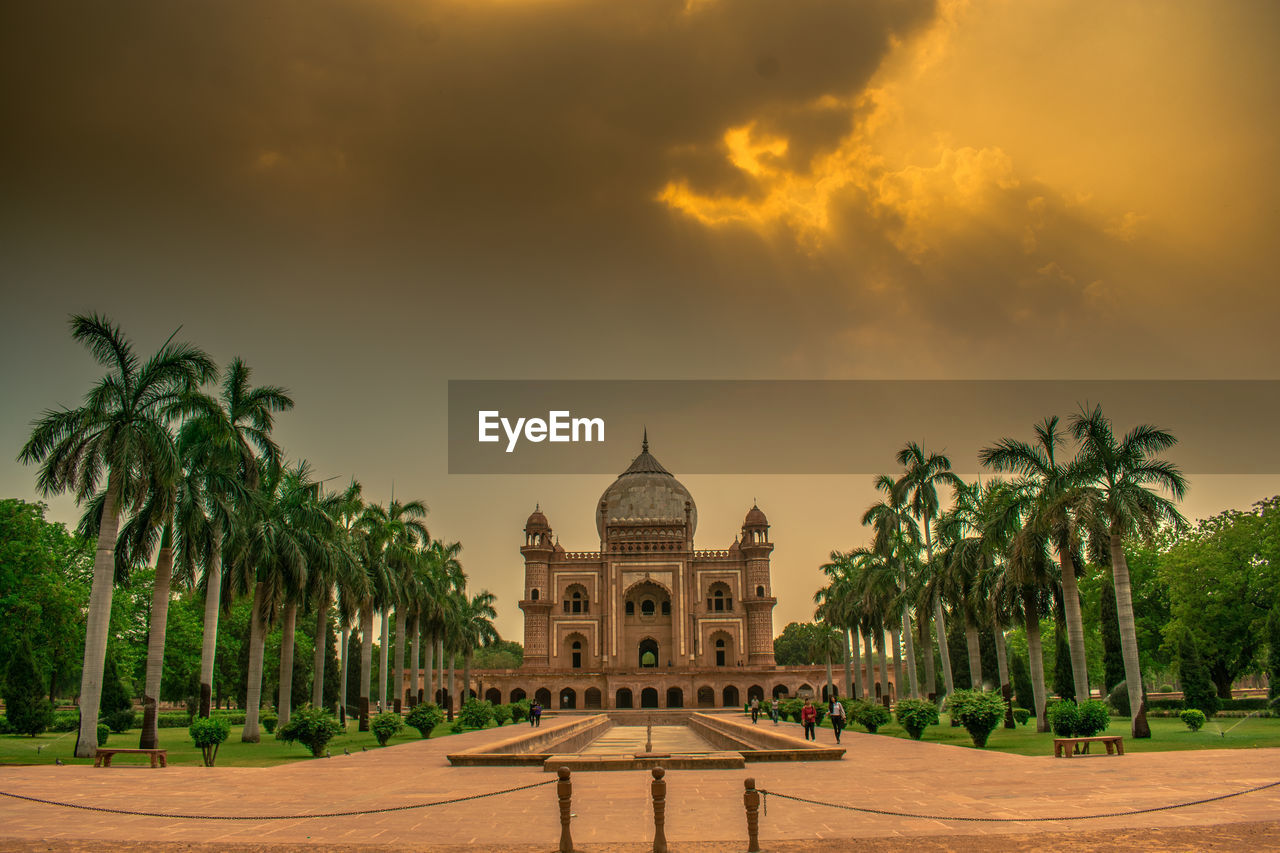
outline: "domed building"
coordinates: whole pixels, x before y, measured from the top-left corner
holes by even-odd
[[[764,511],[753,505],[733,542],[723,549],[703,550],[696,548],[697,509],[693,496],[650,452],[646,433],[639,456],[605,489],[594,509],[599,547],[589,551],[565,551],[554,537],[552,525],[539,505],[523,527],[524,593],[519,605],[524,614],[524,663],[520,670],[476,672],[475,692],[494,703],[536,698],[546,708],[624,709],[629,708],[740,707],[751,698],[824,692],[822,667],[777,667],[774,660],[770,558],[774,547]]]

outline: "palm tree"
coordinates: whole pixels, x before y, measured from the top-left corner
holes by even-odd
[[[206,354],[191,345],[168,340],[155,355],[141,363],[121,331],[104,317],[75,315],[71,321],[72,338],[84,344],[107,373],[87,394],[79,409],[47,410],[36,423],[18,458],[24,463],[41,465],[36,483],[43,496],[72,492],[81,504],[96,495],[105,479],[86,631],[86,643],[79,700],[81,716],[75,755],[87,758],[96,752],[97,722],[116,564],[115,551],[122,508],[140,508],[150,487],[174,483],[179,476],[180,464],[169,427],[181,413],[188,395],[216,375],[216,367]]]
[[[347,712],[347,699],[350,638],[352,627],[361,611],[361,605],[370,595],[370,581],[366,566],[366,533],[360,523],[365,509],[361,484],[353,478],[341,496],[336,513],[347,569],[336,577],[336,607],[339,626],[340,648],[339,722],[345,731]]]
[[[233,533],[233,521],[260,484],[259,455],[269,471],[280,466],[280,450],[271,437],[275,414],[290,409],[294,405],[286,390],[275,386],[251,386],[252,371],[240,358],[235,358],[225,374],[217,402],[203,406],[183,424],[177,443],[192,466],[192,476],[197,479],[210,531],[204,552],[192,555],[203,567],[202,585],[205,592],[204,634],[201,662],[200,716],[210,715],[220,599],[224,582],[222,577],[224,540]]]
[[[464,648],[463,702],[469,696],[471,665],[476,648],[497,642],[500,638],[491,621],[498,616],[493,605],[497,598],[486,590],[482,590],[469,598],[464,595],[462,599],[463,604],[458,622],[460,645]]]
[[[1076,516],[1082,507],[1084,471],[1080,459],[1073,459],[1065,464],[1059,462],[1056,451],[1065,444],[1066,436],[1059,428],[1059,417],[1051,416],[1035,426],[1036,441],[1032,443],[1005,437],[994,445],[980,451],[979,458],[982,464],[998,471],[1012,471],[1026,479],[1034,491],[1034,510],[1027,524],[1039,528],[1053,543],[1060,561],[1068,638],[1076,697],[1083,699],[1090,696],[1080,598],[1073,555],[1078,547]]]
[[[904,466],[903,484],[909,497],[908,504],[911,513],[922,525],[926,549],[926,575],[937,571],[934,560],[931,526],[939,511],[937,485],[950,485],[954,490],[964,484],[951,470],[951,462],[946,456],[936,453],[926,454],[919,444],[910,440],[897,455],[897,461]],[[934,610],[935,627],[943,669],[944,689],[947,696],[954,691],[952,670],[946,636],[945,619],[940,598],[934,597],[931,603]]]
[[[1185,495],[1187,483],[1178,466],[1155,456],[1177,444],[1177,439],[1168,431],[1146,424],[1136,426],[1118,441],[1114,435],[1111,422],[1103,415],[1100,405],[1090,410],[1083,409],[1072,418],[1071,431],[1080,443],[1080,461],[1091,481],[1090,502],[1099,516],[1107,522],[1122,652],[1132,713],[1131,733],[1135,736],[1149,737],[1149,731],[1140,733],[1139,723],[1143,692],[1129,572],[1123,546],[1123,537],[1134,534],[1152,535],[1162,523],[1185,528],[1186,522],[1173,502],[1148,488],[1153,486],[1179,500]]]
[[[359,499],[360,484],[353,480],[343,492],[325,494],[321,499],[322,506],[331,523],[325,545],[325,559],[313,567],[309,574],[311,589],[308,597],[315,611],[312,705],[317,708],[324,707],[324,681],[325,659],[328,652],[328,629],[335,588],[343,589],[359,583],[359,563],[352,548],[349,535],[353,503]],[[279,725],[287,721],[287,716],[282,712],[279,717]],[[345,657],[345,650],[340,653]]]
[[[874,526],[873,549],[896,560],[898,567],[898,582],[901,604],[901,631],[905,644],[910,696],[919,698],[920,692],[907,592],[908,562],[914,563],[918,556],[919,528],[906,506],[906,482],[881,474],[874,479],[875,487],[886,494],[885,498],[871,505],[862,516],[862,524]],[[931,650],[926,660],[927,675],[931,684],[934,677]]]
[[[953,611],[962,615],[965,629],[971,688],[982,688],[983,676],[978,625],[985,617],[987,603],[980,598],[980,577],[993,558],[989,539],[983,537],[985,506],[993,492],[989,485],[985,490],[980,484],[968,484],[957,491],[953,507],[939,517],[937,524],[941,571],[939,575],[944,597],[952,603]]]
[[[444,666],[443,643],[449,627],[451,600],[454,592],[465,588],[466,578],[458,558],[462,545],[456,542],[447,544],[434,539],[426,548],[420,611],[421,626],[427,638],[425,668],[427,675],[427,701],[434,701],[438,690],[442,687],[442,677]]]

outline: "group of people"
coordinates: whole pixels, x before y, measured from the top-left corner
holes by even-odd
[[[801,710],[801,720],[806,740],[816,740],[816,728],[818,721],[818,710],[812,699],[807,697]],[[846,710],[837,697],[833,696],[828,712],[834,733],[836,744],[840,743],[842,732],[846,724]],[[752,723],[757,723],[761,708],[759,698],[752,698],[749,707]],[[777,700],[770,705],[770,717],[776,726],[780,719]]]

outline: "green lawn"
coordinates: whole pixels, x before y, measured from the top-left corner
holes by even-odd
[[[309,750],[300,744],[287,744],[264,732],[260,744],[241,743],[242,726],[232,726],[229,738],[219,749],[215,765],[249,767],[266,766],[312,759]],[[34,738],[11,735],[0,736],[0,765],[31,764],[52,764],[58,757],[68,763],[92,763],[92,759],[79,759],[72,756],[76,737],[75,731],[68,733],[47,733]],[[202,765],[201,751],[192,744],[186,728],[163,728],[159,730],[160,746],[168,750],[168,763],[176,765]],[[365,748],[380,749],[373,732],[357,732],[357,723],[350,721],[345,735],[340,735],[328,744],[331,753],[341,755],[344,748],[356,753]],[[125,733],[110,735],[107,746],[133,748],[138,746],[140,730],[135,728]],[[421,739],[418,730],[406,727],[389,742],[387,748]],[[450,735],[450,723],[444,723],[432,730],[432,739]],[[119,763],[146,763],[143,757],[122,756],[116,759]]]
[[[1211,721],[1198,732],[1193,733],[1177,718],[1148,718],[1153,737],[1146,739],[1134,739],[1129,736],[1130,719],[1114,717],[1105,733],[1123,735],[1126,752],[1145,752],[1202,749],[1280,747],[1280,718],[1229,718]],[[1036,733],[1033,722],[1012,730],[999,727],[990,736],[986,749],[1022,755],[1052,755],[1054,734],[1050,733]],[[945,713],[940,724],[926,728],[922,742],[944,743],[974,748],[968,733],[961,727],[951,727]],[[906,731],[895,722],[878,729],[878,735],[908,738]],[[850,729],[861,732],[866,730],[855,723]],[[823,727],[830,728],[829,720],[824,718]],[[762,718],[761,724],[766,724],[768,718]]]

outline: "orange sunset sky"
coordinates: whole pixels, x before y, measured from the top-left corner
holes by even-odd
[[[147,351],[176,329],[223,362],[242,355],[260,382],[288,386],[298,407],[278,420],[279,442],[336,485],[355,475],[371,500],[416,496],[429,504],[432,535],[460,542],[472,584],[497,593],[502,635],[520,640],[520,526],[538,500],[567,549],[595,548],[592,510],[608,476],[448,476],[444,433],[446,380],[544,378],[1278,378],[1280,5],[1262,0],[1139,2],[1028,0],[805,2],[520,0],[9,3],[0,11],[3,129],[0,139],[0,351],[4,403],[0,418],[0,495],[35,499],[34,471],[15,462],[33,417],[81,397],[97,368],[66,332],[69,312],[105,312]],[[699,508],[698,547],[727,547],[754,498],[774,524],[775,628],[809,617],[825,554],[863,541],[856,519],[872,498],[868,476],[686,476]],[[1194,518],[1280,492],[1280,475],[1194,476],[1184,511]],[[946,411],[908,438],[947,449]],[[680,441],[650,422],[653,453],[681,476],[662,448]],[[58,497],[50,515],[70,522],[76,508]]]

